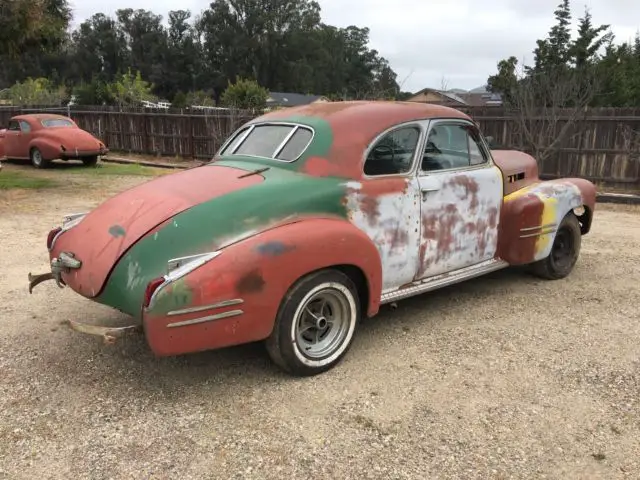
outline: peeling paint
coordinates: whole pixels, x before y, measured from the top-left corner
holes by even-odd
[[[421,182],[430,182],[439,181],[440,187],[428,192],[423,198],[421,207],[422,227],[419,264],[415,279],[420,279],[458,269],[488,260],[495,256],[498,240],[497,216],[502,204],[502,178],[500,170],[496,167],[489,167],[462,172],[452,172],[432,173],[419,178]]]
[[[269,242],[258,245],[257,250],[260,255],[277,257],[282,255],[295,249],[292,245],[286,245],[285,243],[277,241],[272,241],[274,242]]]

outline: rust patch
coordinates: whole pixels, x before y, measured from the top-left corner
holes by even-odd
[[[465,193],[461,198],[461,201],[465,199],[469,196],[471,196],[470,207],[472,210],[476,210],[479,204],[478,199],[478,189],[479,187],[476,181],[472,178],[468,176],[464,175],[454,176],[448,183],[448,185],[456,186],[464,189]]]
[[[262,291],[266,283],[263,278],[261,273],[257,268],[252,270],[241,278],[236,284],[236,288],[239,293],[256,293]]]
[[[520,238],[520,229],[541,224],[544,207],[543,202],[535,195],[529,194],[504,202],[500,218],[497,256],[513,265],[528,263],[533,260],[535,253],[535,245],[538,237],[530,237]]]
[[[374,227],[377,223],[379,219],[380,215],[379,206],[379,200],[375,197],[368,195],[364,195],[360,200],[360,208],[366,217],[370,227]]]
[[[310,157],[305,163],[302,170],[303,172],[316,177],[341,176],[345,176],[344,167],[330,162],[326,158],[320,157]]]

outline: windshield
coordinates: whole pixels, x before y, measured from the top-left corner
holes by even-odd
[[[41,122],[43,126],[48,128],[53,127],[73,127],[74,125],[72,121],[65,119],[45,119],[47,120],[42,120]]]
[[[221,151],[221,155],[243,155],[258,156],[291,162],[299,158],[312,140],[313,132],[310,128],[298,125],[280,124],[262,124],[246,127],[238,131],[229,144]]]

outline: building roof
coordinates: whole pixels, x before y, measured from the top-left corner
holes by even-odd
[[[270,92],[269,97],[267,100],[267,105],[288,106],[297,106],[309,104],[319,100],[325,99],[325,97],[318,95],[311,95],[295,93],[281,92]]]

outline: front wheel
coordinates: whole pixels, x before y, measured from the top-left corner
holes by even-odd
[[[30,158],[32,165],[36,168],[46,168],[48,165],[48,161],[44,159],[42,154],[40,150],[36,147],[35,147],[30,150]]]
[[[573,212],[569,212],[562,221],[556,233],[552,247],[549,256],[531,265],[534,274],[544,279],[553,280],[564,278],[570,274],[576,264],[579,254],[581,246],[581,233],[579,221]]]
[[[324,372],[336,366],[347,352],[352,342],[361,313],[361,309],[356,286],[348,276],[338,270],[324,270],[304,277],[294,285],[285,297],[277,316],[272,334],[265,342],[270,358],[279,366],[290,373],[301,376],[310,376]]]

